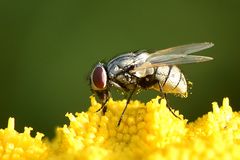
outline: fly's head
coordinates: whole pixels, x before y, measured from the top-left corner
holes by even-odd
[[[105,103],[108,99],[110,95],[107,85],[108,81],[107,71],[105,65],[101,63],[98,63],[94,68],[92,71],[90,78],[90,83],[92,92],[97,96],[102,104]]]

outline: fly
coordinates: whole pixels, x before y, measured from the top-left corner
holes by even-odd
[[[143,89],[153,89],[159,91],[164,99],[167,93],[177,94],[182,96],[186,96],[188,87],[185,77],[181,71],[176,65],[203,62],[208,61],[214,59],[211,57],[202,56],[189,54],[200,51],[211,47],[215,44],[207,42],[204,43],[196,43],[179,46],[161,50],[156,51],[151,53],[146,51],[140,51],[127,53],[116,57],[111,60],[106,64],[99,62],[93,69],[90,78],[91,89],[94,94],[98,97],[102,105],[98,111],[103,110],[104,113],[106,110],[106,104],[111,96],[110,91],[110,87],[115,87],[120,90],[124,92],[129,94],[127,102],[118,122],[118,126],[120,125],[123,115],[126,110],[131,98],[134,93],[138,92]],[[168,106],[171,112],[176,116],[173,112],[169,106]]]

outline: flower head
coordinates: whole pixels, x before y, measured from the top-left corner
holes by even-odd
[[[55,139],[50,142],[42,139],[43,134],[37,133],[36,137],[31,137],[30,132],[31,128],[25,128],[24,133],[19,133],[14,130],[14,119],[10,118],[8,128],[0,130],[0,159],[32,159],[36,160],[40,159],[59,160],[110,159],[150,159],[148,160],[160,159],[240,159],[240,112],[233,112],[229,104],[228,98],[224,98],[223,103],[220,108],[216,102],[212,103],[213,111],[199,118],[194,122],[187,123],[186,119],[176,111],[173,112],[181,119],[175,117],[169,110],[166,105],[166,101],[158,97],[145,104],[138,101],[131,101],[124,115],[120,126],[117,125],[122,111],[126,104],[126,100],[118,101],[109,100],[105,116],[100,112],[95,112],[102,106],[91,96],[91,106],[87,112],[77,113],[74,115],[70,113],[66,114],[70,121],[69,125],[65,124],[64,126],[57,129]]]
[[[101,112],[95,112],[102,106],[96,102],[95,98],[91,96],[91,106],[88,112],[77,113],[75,116],[71,114],[66,115],[70,120],[70,126],[65,125],[63,128],[58,128],[58,135],[55,141],[57,147],[55,150],[64,151],[62,155],[80,159],[160,159],[176,159],[193,158],[200,159],[205,157],[206,159],[221,155],[221,158],[231,157],[240,158],[240,133],[239,129],[240,125],[240,114],[232,111],[227,98],[224,99],[223,105],[220,109],[216,103],[213,103],[213,111],[194,122],[187,124],[187,120],[175,110],[175,114],[182,118],[181,120],[175,117],[166,106],[166,102],[163,98],[161,102],[159,97],[148,102],[146,105],[138,101],[132,101],[129,105],[127,110],[119,127],[117,125],[121,112],[125,106],[126,101],[116,101],[110,100],[107,106],[107,112],[103,116]]]

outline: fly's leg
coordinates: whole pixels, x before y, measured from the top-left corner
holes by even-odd
[[[119,120],[117,126],[119,126],[122,120],[122,118],[124,114],[131,99],[131,98],[137,87],[137,84],[131,92],[127,100],[127,102],[125,106],[124,110],[123,110]]]
[[[164,94],[163,92],[163,88],[161,84],[160,85],[160,81],[158,84],[159,86],[160,92],[161,96],[160,94],[161,98],[162,99],[166,99],[167,102],[166,96],[165,92]],[[167,103],[167,104],[168,104],[169,103]]]
[[[98,111],[102,110],[104,116],[107,109],[106,104],[108,102],[108,98],[103,104],[102,102],[102,106],[95,112],[100,112]]]
[[[105,115],[105,113],[107,109],[106,104],[111,96],[109,91],[107,90],[103,90],[105,91],[96,92],[96,94],[102,103],[101,107],[95,112],[98,112],[102,110],[103,115]]]
[[[161,82],[158,83],[159,85],[161,97],[161,99],[165,99],[167,103],[166,102],[167,106],[167,107],[172,114],[177,118],[181,120],[181,118],[175,114],[171,107],[170,106],[168,102],[167,96],[166,93],[163,92],[163,88],[161,84],[159,83]]]

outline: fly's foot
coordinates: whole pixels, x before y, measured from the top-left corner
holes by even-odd
[[[172,114],[177,118],[181,120],[181,118],[177,115],[175,114],[173,110],[169,105],[167,102],[167,107]]]
[[[177,118],[181,120],[181,118],[175,114],[172,108],[170,107],[166,94],[161,95],[161,98],[159,100],[160,103],[162,99],[165,99],[166,101],[166,105],[170,112]]]
[[[107,107],[105,105],[102,110],[103,115],[105,115],[106,111],[107,111]]]
[[[98,112],[102,110],[102,113],[104,116],[107,110],[107,107],[105,105],[101,105],[103,106],[99,108],[96,112]]]

